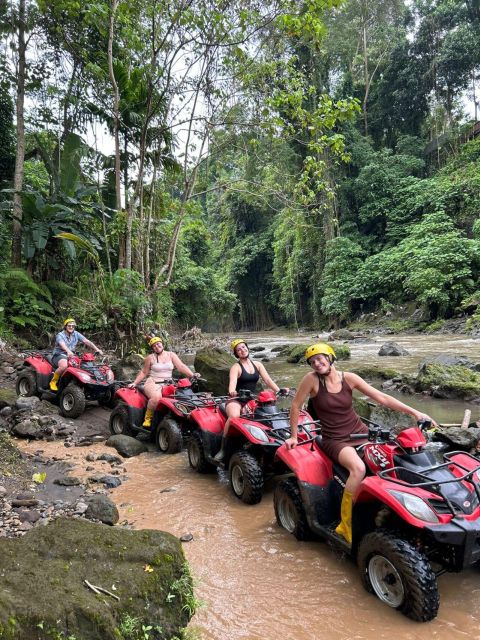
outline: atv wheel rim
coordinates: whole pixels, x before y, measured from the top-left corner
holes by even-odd
[[[282,496],[279,500],[277,504],[277,508],[278,514],[282,527],[288,531],[289,533],[293,533],[295,529],[297,520],[297,513],[295,508],[290,499],[286,496]]]
[[[368,567],[368,573],[372,587],[379,599],[388,605],[393,608],[397,608],[403,603],[405,595],[404,587],[399,573],[391,562],[386,558],[379,555],[375,555],[369,560]]]
[[[68,393],[63,396],[62,402],[62,406],[65,411],[70,411],[74,408],[75,404],[75,399],[73,395],[69,393]]]
[[[25,379],[22,379],[19,383],[18,389],[21,396],[28,396],[30,392],[30,386],[29,382]]]
[[[158,441],[159,449],[164,452],[168,450],[169,446],[169,440],[168,435],[165,429],[161,429],[158,436]]]
[[[245,483],[244,480],[244,475],[243,471],[239,465],[235,465],[232,469],[231,476],[232,487],[236,495],[240,497],[243,495]]]
[[[116,434],[122,434],[123,432],[123,421],[121,417],[119,416],[114,416],[112,419],[112,431]]]

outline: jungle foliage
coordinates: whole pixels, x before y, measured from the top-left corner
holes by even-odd
[[[0,332],[53,330],[59,316],[75,314],[83,329],[130,341],[151,325],[201,326],[215,331],[239,326],[258,329],[277,324],[338,326],[366,312],[414,303],[430,323],[460,313],[476,314],[480,290],[479,237],[480,137],[472,134],[478,101],[476,93],[480,63],[480,11],[476,2],[441,0],[221,0],[136,1],[14,0],[0,14],[0,214]]]

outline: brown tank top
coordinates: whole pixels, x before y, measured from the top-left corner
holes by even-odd
[[[319,391],[312,399],[313,406],[321,423],[321,430],[323,438],[341,441],[348,441],[350,434],[355,433],[368,431],[360,418],[353,409],[352,400],[352,391],[342,373],[341,390],[337,393],[332,393],[327,390],[323,379],[319,375]]]

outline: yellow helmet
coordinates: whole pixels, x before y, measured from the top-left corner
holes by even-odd
[[[68,318],[64,320],[63,324],[64,328],[67,324],[71,323],[74,323],[76,326],[76,322],[74,318]]]
[[[328,357],[332,364],[337,358],[334,349],[329,345],[325,343],[318,343],[308,347],[305,352],[305,358],[307,361],[312,357],[316,355],[323,355]]]
[[[150,347],[153,347],[155,344],[160,342],[163,346],[163,340],[159,337],[152,337],[149,341],[148,343]]]
[[[231,347],[235,355],[235,350],[238,345],[243,343],[246,344],[246,341],[243,339],[234,339],[231,343]]]

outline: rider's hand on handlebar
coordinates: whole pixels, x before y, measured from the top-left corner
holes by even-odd
[[[298,438],[296,437],[289,437],[285,442],[285,446],[287,450],[290,450],[294,448],[298,445]]]
[[[196,372],[191,376],[191,380],[195,380],[200,378],[201,376],[202,375],[198,372]]]
[[[136,385],[133,381],[131,384],[130,382],[127,386],[127,388],[133,389],[136,388]]]
[[[417,423],[423,423],[427,422],[431,423],[432,428],[433,427],[438,427],[438,425],[435,420],[434,420],[427,414],[425,414],[421,412],[417,412],[415,416]]]
[[[277,391],[277,396],[288,396],[290,389],[288,388],[280,388],[278,392]]]
[[[230,397],[234,397],[238,396],[238,392],[235,390],[231,391],[229,391],[228,394]]]

